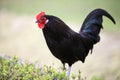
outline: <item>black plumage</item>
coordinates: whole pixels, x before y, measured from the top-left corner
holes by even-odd
[[[63,63],[63,64],[65,68],[65,63],[68,63],[69,67],[70,66],[77,61],[81,60],[84,64],[85,59],[91,49],[91,53],[94,45],[94,44],[100,41],[99,33],[100,33],[101,28],[103,28],[102,23],[103,19],[102,16],[106,16],[107,17],[115,24],[115,21],[111,15],[106,11],[102,9],[95,9],[89,14],[88,15],[83,23],[81,28],[79,32],[80,33],[78,33],[74,31],[60,19],[57,17],[49,15],[44,15],[44,17],[45,17],[49,20],[47,24],[44,25],[46,26],[42,29],[43,31],[44,36],[49,49],[50,49],[51,53]]]

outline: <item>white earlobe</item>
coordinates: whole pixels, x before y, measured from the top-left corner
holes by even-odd
[[[46,24],[50,21],[47,19],[45,23]]]

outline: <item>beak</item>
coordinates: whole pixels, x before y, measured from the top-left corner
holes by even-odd
[[[35,23],[38,23],[39,21],[40,20],[36,20]]]

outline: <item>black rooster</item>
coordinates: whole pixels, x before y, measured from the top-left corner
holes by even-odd
[[[100,33],[101,28],[103,28],[102,23],[102,16],[106,16],[107,17],[115,24],[115,21],[111,15],[106,11],[102,9],[95,9],[88,15],[83,23],[83,24],[80,31],[78,33],[74,31],[60,19],[57,17],[49,15],[45,15],[45,12],[43,12],[39,13],[36,17],[37,21],[39,27],[42,28],[43,33],[47,44],[51,52],[56,58],[60,59],[63,64],[63,68],[65,69],[65,63],[68,63],[69,66],[67,74],[68,76],[70,75],[70,71],[72,64],[79,60],[83,62],[84,64],[85,59],[91,49],[91,54],[94,44],[95,44],[100,41],[99,33]]]

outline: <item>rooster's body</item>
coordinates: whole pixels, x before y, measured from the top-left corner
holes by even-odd
[[[77,61],[81,60],[84,64],[85,59],[91,49],[91,53],[94,45],[101,40],[100,39],[99,34],[102,27],[102,16],[105,16],[109,18],[114,24],[115,22],[112,16],[105,11],[106,10],[100,9],[95,9],[97,10],[92,11],[86,18],[82,26],[80,31],[78,33],[74,31],[68,26],[60,19],[54,16],[48,15],[43,15],[45,21],[41,22],[43,21],[38,20],[38,15],[37,17],[38,23],[42,22],[41,24],[45,24],[43,25],[42,26],[43,34],[44,34],[46,42],[52,54],[62,62],[65,68],[65,63],[68,63],[69,67],[70,66]],[[38,24],[39,26],[40,28],[40,25]],[[68,74],[69,75],[70,71]]]

